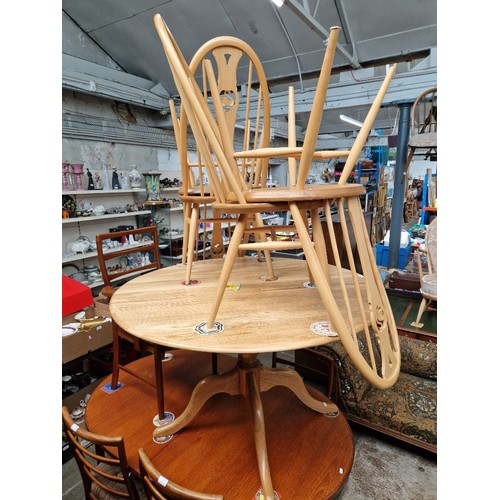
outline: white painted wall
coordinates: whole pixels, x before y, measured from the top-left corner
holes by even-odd
[[[157,147],[148,145],[128,144],[79,138],[62,137],[62,162],[75,163],[83,163],[93,173],[102,172],[105,167],[111,172],[114,167],[121,174],[128,174],[135,164],[138,172],[157,171],[164,173],[161,178],[180,178],[180,166],[178,154],[175,147]],[[114,101],[103,99],[95,96],[63,90],[62,111],[68,113],[88,116],[111,120],[115,122],[123,120]],[[154,127],[158,118],[158,112],[130,105],[127,109],[133,117],[137,125]],[[173,131],[165,130],[169,144],[175,145]],[[126,123],[122,126],[127,127]]]

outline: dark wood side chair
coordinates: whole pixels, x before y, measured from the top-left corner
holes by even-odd
[[[94,434],[78,425],[70,415],[68,408],[64,406],[62,410],[62,418],[63,426],[70,448],[80,470],[85,492],[85,499],[109,499],[128,498],[136,500],[141,498],[133,474],[126,457],[124,439],[119,436],[113,437]]]
[[[166,478],[158,471],[149,458],[143,448],[138,449],[140,470],[146,492],[147,498],[155,500],[221,500],[224,498],[222,495],[197,492],[183,487]]]
[[[147,226],[141,228],[109,233],[96,234],[96,242],[99,264],[104,284],[101,294],[109,301],[117,287],[117,280],[136,276],[141,273],[161,268],[158,234],[156,226]],[[136,377],[156,390],[158,402],[158,417],[160,421],[165,418],[163,384],[162,361],[166,348],[155,344],[148,343],[130,334],[116,323],[111,316],[113,335],[113,362],[111,388],[117,389],[119,381],[119,371],[122,370]],[[132,343],[136,352],[149,352],[154,355],[155,363],[155,381],[147,380],[125,365],[120,363],[120,354],[122,338]],[[109,244],[116,240],[119,246],[114,247]]]
[[[137,276],[141,273],[148,272],[161,268],[158,233],[156,226],[147,226],[140,228],[116,232],[96,234],[96,243],[100,270],[102,274],[104,285],[101,294],[108,302],[117,288],[117,280]],[[164,407],[164,393],[162,364],[166,351],[171,350],[167,347],[147,342],[131,334],[117,324],[111,315],[113,335],[113,362],[111,388],[115,390],[118,386],[120,370],[136,377],[156,390],[158,405],[158,420],[160,424],[166,417]],[[122,338],[132,343],[136,352],[148,352],[153,354],[155,366],[155,381],[148,380],[126,365],[120,363],[120,354]],[[212,367],[213,373],[217,373],[217,354],[212,353]],[[109,246],[109,241],[117,240],[119,246]]]

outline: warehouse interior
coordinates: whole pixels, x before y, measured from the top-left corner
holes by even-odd
[[[46,312],[60,309],[59,285],[54,287],[53,297],[47,297],[47,283],[50,287],[61,264],[59,250],[64,243],[59,224],[59,162],[79,162],[72,144],[99,135],[98,127],[112,116],[106,111],[101,118],[93,114],[103,103],[120,102],[112,113],[123,125],[134,114],[138,124],[173,131],[168,99],[179,97],[153,24],[153,15],[160,11],[188,60],[205,40],[221,35],[239,36],[251,44],[259,55],[267,75],[273,111],[272,122],[276,143],[287,137],[287,87],[294,86],[297,134],[299,141],[306,128],[329,27],[340,26],[341,30],[327,98],[318,140],[319,149],[345,148],[355,137],[359,128],[340,118],[340,114],[362,122],[389,64],[398,63],[395,75],[366,144],[372,148],[396,144],[402,104],[412,103],[421,92],[437,84],[440,89],[440,227],[440,255],[445,295],[440,302],[438,328],[441,339],[439,354],[439,460],[435,498],[460,493],[487,497],[493,490],[495,461],[487,455],[496,438],[491,435],[496,415],[490,406],[497,340],[489,335],[497,301],[491,285],[499,277],[493,262],[495,226],[490,222],[496,198],[491,145],[495,144],[495,77],[488,75],[491,62],[492,35],[495,31],[494,18],[484,7],[456,6],[457,21],[450,19],[448,7],[436,1],[403,2],[395,8],[392,1],[379,0],[368,5],[358,0],[286,0],[280,8],[270,0],[243,2],[238,0],[192,1],[105,2],[65,0],[47,11],[40,5],[32,17],[17,11],[15,17],[30,17],[28,30],[32,35],[29,49],[20,51],[31,65],[19,64],[20,55],[13,51],[7,58],[19,69],[16,94],[25,101],[25,113],[19,113],[19,102],[6,102],[16,126],[8,128],[9,143],[16,144],[10,162],[29,164],[32,177],[28,192],[43,214],[43,223],[31,224],[32,237],[41,247],[40,277],[31,289],[29,308],[36,308],[36,318],[49,318],[51,328],[59,328],[59,317]],[[58,389],[61,355],[45,354],[49,383],[33,397],[33,408],[51,407],[42,420],[53,435],[53,472],[38,471],[47,491],[60,492],[59,477],[60,393]],[[480,276],[460,278],[472,241],[486,269]],[[14,132],[25,127],[25,115],[37,117],[32,148]],[[90,124],[87,131],[71,129],[75,115],[83,113],[102,121]],[[467,420],[471,397],[486,403],[479,419]],[[9,271],[10,296],[23,296],[18,272]],[[47,343],[38,333],[29,337],[38,352],[47,352]],[[481,384],[467,367],[477,362],[481,367]],[[27,245],[22,251],[24,262],[33,262],[33,249]],[[474,149],[466,153],[461,142],[473,136]],[[420,455],[402,447],[414,467]],[[8,428],[19,428],[19,415],[9,417]],[[41,20],[49,18],[51,28],[40,35]],[[370,438],[359,447],[364,451],[377,446]],[[9,204],[19,207],[19,195],[9,194]],[[57,236],[55,245],[46,244],[48,231]],[[38,99],[40,108],[33,116],[33,98]],[[33,386],[33,375],[27,373],[25,385]],[[54,352],[61,352],[60,340],[54,340]],[[128,170],[132,162],[120,151]],[[10,89],[4,80],[4,95],[10,96]],[[384,499],[380,489],[373,493]],[[18,372],[18,364],[9,367]],[[172,163],[179,160],[173,153]]]

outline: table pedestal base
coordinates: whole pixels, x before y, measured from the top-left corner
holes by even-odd
[[[336,417],[339,413],[338,407],[333,403],[328,403],[316,400],[307,390],[302,379],[294,370],[286,368],[268,368],[263,366],[258,359],[258,354],[239,354],[236,367],[226,373],[206,377],[199,382],[194,389],[187,407],[181,415],[171,422],[156,428],[153,434],[154,439],[164,438],[180,430],[190,423],[211,396],[221,393],[226,393],[230,395],[242,395],[249,399],[253,412],[255,444],[260,476],[265,500],[275,500],[268,459],[265,431],[264,416],[260,393],[268,390],[276,386],[283,386],[288,388],[307,406],[313,410],[330,417]]]

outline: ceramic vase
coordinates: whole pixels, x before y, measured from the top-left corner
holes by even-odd
[[[75,182],[75,187],[74,185],[75,190],[80,191],[84,189],[83,186],[83,182],[82,178],[84,166],[83,164],[71,164],[72,169],[73,171]]]
[[[144,176],[146,185],[147,195],[147,201],[161,201],[160,190],[160,180],[161,172],[148,172],[141,174]]]

